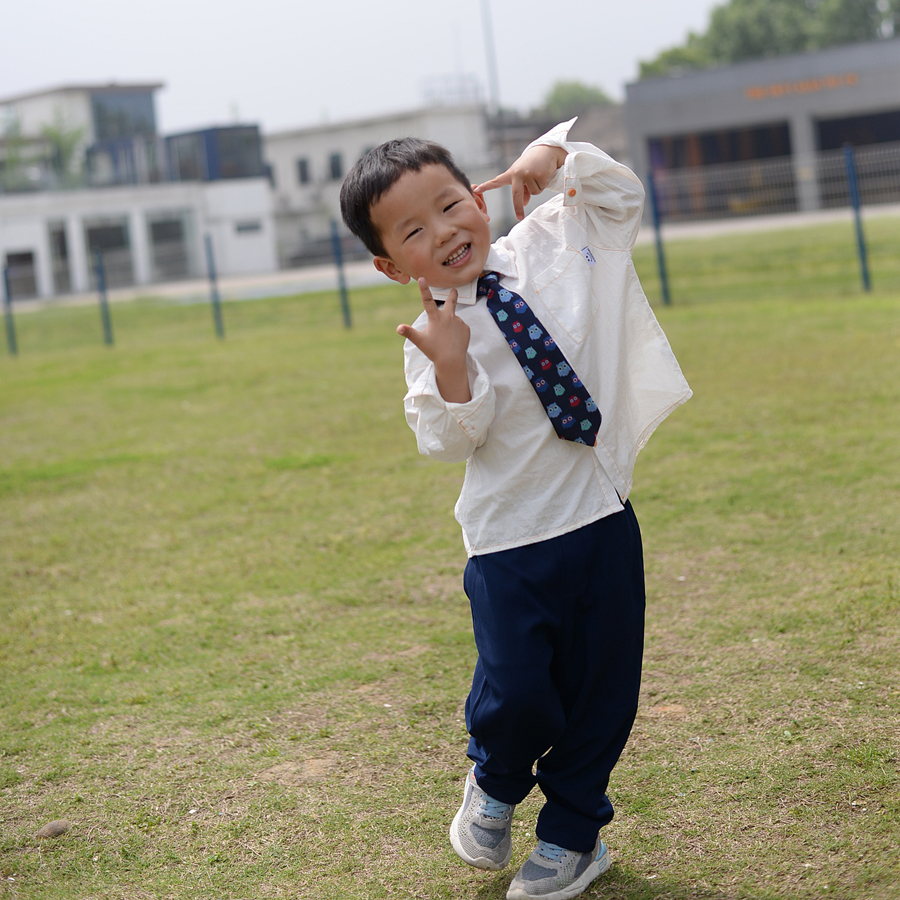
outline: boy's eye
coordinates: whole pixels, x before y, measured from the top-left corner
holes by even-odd
[[[444,212],[447,212],[449,210],[459,202],[458,200],[451,203],[447,206],[444,208]]]
[[[422,229],[419,228],[415,228],[417,229],[414,229],[408,234],[404,240],[407,240],[412,237]]]

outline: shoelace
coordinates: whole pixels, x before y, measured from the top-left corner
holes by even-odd
[[[489,818],[503,819],[507,816],[511,808],[511,806],[500,801],[496,800],[485,794],[482,799],[479,809],[480,814]]]
[[[566,849],[555,844],[541,840],[538,841],[537,853],[544,858],[556,863],[567,853]]]

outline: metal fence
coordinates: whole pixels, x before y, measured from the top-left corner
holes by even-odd
[[[900,142],[854,149],[850,146],[804,158],[780,159],[647,173],[647,213],[655,231],[655,251],[642,247],[636,257],[643,281],[663,303],[760,296],[818,296],[877,288],[893,290],[900,284],[900,222],[895,205],[900,203]],[[672,238],[703,238],[701,255]],[[787,239],[778,219],[787,227],[803,226],[805,237]],[[740,239],[728,236],[737,231],[744,233]],[[761,228],[753,228],[754,217]]]
[[[844,150],[821,152],[811,157],[783,158],[653,172],[660,217],[663,222],[682,222],[759,215],[769,215],[849,206],[850,200]],[[854,149],[861,203],[865,205],[900,202],[900,142],[858,148]]]
[[[858,178],[860,201],[863,206],[900,202],[900,142],[853,149]],[[845,207],[850,203],[845,157],[843,151],[833,151],[819,155],[818,178],[822,206],[826,208]]]

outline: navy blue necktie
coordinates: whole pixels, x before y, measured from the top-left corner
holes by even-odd
[[[500,286],[498,273],[488,272],[480,277],[478,283],[478,296],[486,296],[488,308],[545,409],[558,436],[563,439],[594,446],[602,419],[597,405],[553,339],[521,296]]]

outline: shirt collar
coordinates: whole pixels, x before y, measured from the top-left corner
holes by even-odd
[[[492,245],[485,263],[484,272],[495,271],[501,276],[517,277],[517,269],[512,256],[504,249]],[[477,278],[471,282],[463,286],[457,288],[457,304],[462,305],[473,305],[477,299]],[[451,288],[432,288],[432,295],[436,301],[445,301],[449,295]]]

